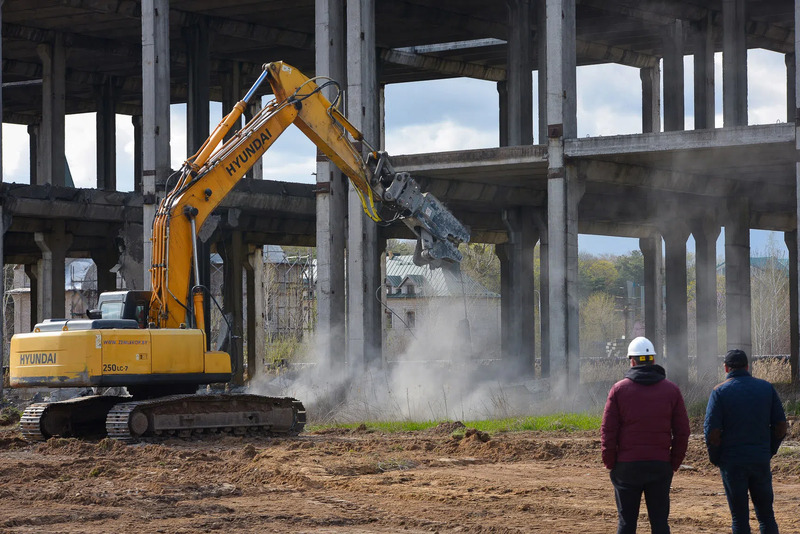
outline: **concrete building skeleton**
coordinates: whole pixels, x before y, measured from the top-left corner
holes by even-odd
[[[500,3],[481,0],[263,0],[6,0],[2,1],[3,121],[29,125],[32,185],[0,184],[4,263],[25,263],[38,306],[32,321],[54,316],[63,308],[65,257],[90,256],[98,266],[100,288],[112,288],[116,264],[130,288],[147,287],[149,224],[170,171],[169,103],[186,102],[189,151],[208,136],[209,100],[220,100],[228,110],[266,61],[282,59],[306,72],[345,81],[347,115],[374,143],[382,137],[383,86],[391,83],[465,76],[497,82],[500,132],[497,148],[395,157],[395,167],[410,172],[473,229],[473,241],[496,244],[502,267],[502,350],[510,365],[532,370],[535,330],[529,327],[536,307],[532,258],[535,243],[541,243],[542,372],[557,386],[574,388],[579,380],[577,270],[578,232],[639,238],[646,265],[646,334],[664,349],[670,378],[687,384],[686,240],[691,233],[697,244],[698,374],[715,374],[717,361],[714,245],[721,227],[725,227],[727,345],[750,351],[749,228],[784,231],[790,256],[793,376],[798,377],[798,179],[798,117],[796,20],[800,19],[800,0],[509,0]],[[386,238],[407,236],[401,228],[380,228],[365,219],[342,174],[320,157],[314,186],[263,181],[258,165],[227,199],[202,237],[206,252],[217,242],[229,279],[256,283],[255,248],[266,243],[317,245],[318,327],[328,340],[325,364],[361,366],[380,357],[380,310],[372,289],[380,285],[381,251]],[[641,69],[642,134],[577,138],[576,66],[611,62]],[[756,46],[786,55],[787,98],[786,123],[756,126],[747,125],[747,50]],[[64,114],[97,111],[97,190],[65,188]],[[136,136],[134,193],[116,192],[114,128],[117,114],[131,115]],[[685,131],[683,57],[694,57],[694,131]],[[242,286],[229,282],[224,305],[242,328]],[[723,128],[714,128],[714,85],[723,86]],[[714,52],[723,52],[723,80],[714,80]],[[263,346],[250,319],[245,335],[250,346]],[[538,122],[534,124],[533,70],[538,71]]]

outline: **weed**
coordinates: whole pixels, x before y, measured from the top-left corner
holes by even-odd
[[[20,420],[21,414],[20,410],[13,406],[7,406],[0,409],[0,426],[7,426],[15,424]]]

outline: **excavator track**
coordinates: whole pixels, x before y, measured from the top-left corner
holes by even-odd
[[[187,438],[193,434],[222,432],[240,434],[251,432],[294,435],[302,431],[306,422],[306,412],[301,402],[288,397],[270,397],[242,394],[208,395],[187,394],[137,401],[124,402],[116,405],[110,410],[106,419],[106,430],[109,437],[126,442],[135,442],[140,438],[175,435]]]
[[[81,437],[103,435],[105,416],[112,406],[129,399],[129,397],[95,395],[48,403],[33,403],[25,409],[20,420],[20,429],[24,439],[31,442],[44,441],[52,437]]]

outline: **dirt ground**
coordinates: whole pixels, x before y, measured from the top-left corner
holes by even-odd
[[[616,516],[611,485],[600,460],[599,437],[596,433],[529,432],[488,435],[470,430],[453,435],[458,423],[448,423],[427,431],[397,434],[374,433],[365,428],[302,434],[297,438],[213,437],[205,441],[176,439],[128,446],[117,442],[56,439],[33,445],[23,442],[15,428],[0,428],[0,533],[126,533],[247,532],[339,533],[438,532],[502,533],[533,532],[593,534],[615,532]],[[674,476],[671,521],[673,533],[729,532],[729,515],[718,472],[706,460],[702,438],[693,433],[685,466]],[[777,517],[783,533],[800,532],[800,443],[790,440],[773,462]],[[639,532],[649,532],[643,505]]]

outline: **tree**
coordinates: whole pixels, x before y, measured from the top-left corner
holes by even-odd
[[[500,292],[500,261],[496,254],[494,245],[478,243],[462,244],[459,249],[463,256],[461,264],[461,268],[464,273],[491,291],[498,293]]]
[[[624,333],[624,321],[622,316],[615,308],[615,298],[607,293],[597,292],[590,295],[580,306],[580,340],[581,354],[585,356],[605,356],[606,343],[617,339]]]
[[[788,354],[790,347],[789,331],[790,327],[788,262],[786,262],[785,251],[779,248],[771,235],[762,256],[757,259],[751,267],[751,290],[753,353],[763,355]]]

